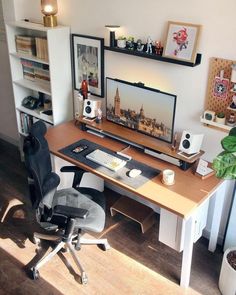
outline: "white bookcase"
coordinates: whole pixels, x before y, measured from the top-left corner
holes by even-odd
[[[40,24],[33,23],[22,21],[17,21],[15,22],[6,23],[6,30],[12,79],[13,90],[17,121],[17,125],[21,143],[23,138],[26,134],[22,130],[22,113],[34,120],[40,119],[51,125],[55,125],[65,121],[71,120],[73,117],[72,81],[71,72],[70,35],[70,27],[58,26],[54,28],[47,28]],[[48,61],[43,60],[29,54],[17,53],[15,37],[20,35],[34,37],[42,37],[47,39]],[[49,72],[50,82],[37,80],[33,81],[24,78],[21,60],[23,59],[32,62],[36,62],[40,64],[49,66]],[[30,96],[38,97],[38,92],[43,93],[47,99],[51,100],[52,116],[47,116],[40,114],[44,107],[32,110],[22,106],[22,101],[25,97]]]

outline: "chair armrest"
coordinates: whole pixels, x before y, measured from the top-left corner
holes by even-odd
[[[86,171],[76,166],[64,166],[62,167],[61,167],[60,171],[63,172],[72,172],[77,173],[75,172],[80,172],[84,173]]]
[[[74,173],[74,177],[72,187],[76,189],[79,185],[81,181],[83,175],[86,171],[76,166],[64,166],[59,170],[62,172],[70,172]]]
[[[80,208],[76,208],[67,206],[60,205],[56,205],[53,209],[53,213],[63,215],[70,218],[79,218],[84,219],[86,218],[88,214],[88,210]]]

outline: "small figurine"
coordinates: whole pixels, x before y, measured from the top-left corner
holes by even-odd
[[[127,49],[132,50],[134,49],[134,37],[130,37],[132,36],[128,37],[126,44],[127,45]]]
[[[96,123],[100,123],[102,119],[102,112],[101,108],[98,108],[97,110],[97,114]]]
[[[232,99],[233,100],[231,104],[230,103],[230,108],[235,109],[236,109],[236,95],[234,95]]]
[[[147,46],[146,53],[148,53],[152,54],[152,45],[153,41],[150,36],[147,38]]]
[[[81,86],[80,91],[83,97],[83,99],[87,99],[88,97],[88,84],[87,80],[83,80],[81,84]]]
[[[137,51],[143,51],[144,45],[143,46],[142,41],[143,40],[139,39],[137,41]]]
[[[163,48],[160,41],[155,41],[155,53],[158,55],[162,55]]]
[[[235,126],[236,121],[235,116],[235,114],[233,113],[231,113],[228,120],[227,121],[227,125],[232,127]]]

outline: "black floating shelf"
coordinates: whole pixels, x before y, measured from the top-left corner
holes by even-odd
[[[192,67],[194,67],[200,64],[202,55],[198,53],[197,54],[195,63],[181,60],[174,59],[166,57],[160,56],[162,55],[150,54],[143,51],[142,52],[135,50],[131,50],[124,48],[113,47],[105,46],[105,50],[113,51],[114,52],[126,54],[136,56],[152,59],[159,61],[177,64]]]

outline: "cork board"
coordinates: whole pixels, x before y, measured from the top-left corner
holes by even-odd
[[[222,112],[226,113],[226,117],[231,111],[226,109],[229,107],[232,102],[232,98],[235,93],[234,93],[229,90],[233,88],[233,83],[230,81],[232,69],[231,66],[236,63],[235,61],[218,58],[212,58],[210,62],[210,70],[209,72],[208,83],[206,101],[206,110],[211,110],[217,113]],[[224,94],[217,93],[216,89],[219,84],[216,84],[221,81],[226,83],[223,83],[226,88]],[[222,72],[220,71],[224,71],[223,77],[221,76]]]

